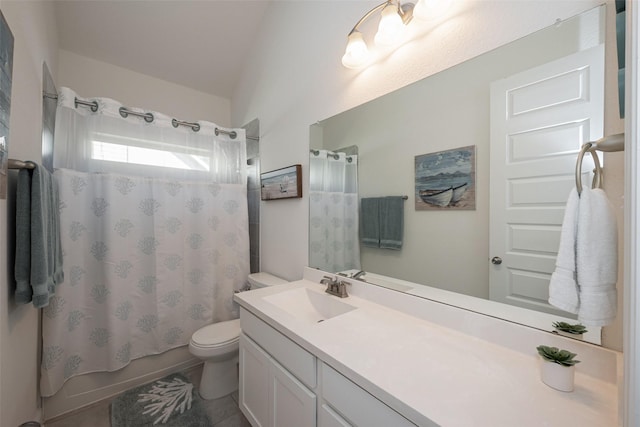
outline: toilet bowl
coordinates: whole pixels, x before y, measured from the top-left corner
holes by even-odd
[[[208,325],[196,331],[192,336],[189,346],[190,353],[204,361],[203,371],[199,389],[201,397],[207,400],[216,399],[227,395],[238,389],[238,372],[237,368],[239,351],[240,319],[235,319]],[[250,274],[248,280],[251,289],[259,288],[287,283],[286,281],[270,274],[261,272]]]
[[[202,399],[214,399],[228,395],[237,389],[238,385],[237,370],[240,327],[239,318],[228,321],[220,322],[205,326],[194,333],[189,344],[190,353],[204,361],[203,371],[199,391]]]

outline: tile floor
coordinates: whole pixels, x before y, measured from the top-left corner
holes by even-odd
[[[209,417],[212,423],[210,427],[252,427],[240,410],[238,403],[238,393],[237,391],[232,394],[218,399],[208,401],[203,399],[204,406]],[[109,406],[112,399],[98,403],[87,408],[79,410],[50,422],[45,422],[44,427],[110,427],[110,419]],[[202,370],[199,368],[182,373],[193,383],[195,388],[197,389]]]

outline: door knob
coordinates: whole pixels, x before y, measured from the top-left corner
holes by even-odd
[[[502,262],[502,258],[496,256],[491,259],[492,264],[496,265],[500,265]]]

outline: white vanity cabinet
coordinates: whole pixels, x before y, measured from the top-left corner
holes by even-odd
[[[239,359],[240,369],[240,385],[239,398],[241,410],[254,427],[316,427],[316,396],[314,392],[316,385],[316,358],[293,342],[251,314],[243,311],[241,318],[240,355]]]
[[[241,309],[240,358],[240,385],[239,398],[241,410],[254,427],[343,427],[347,426],[366,427],[405,427],[416,426],[378,399],[295,343],[248,311]]]
[[[354,281],[347,300],[340,300],[317,289],[324,272],[306,269],[304,280],[233,295],[241,307],[241,376],[240,405],[253,426],[290,427],[313,425],[323,427],[355,427],[516,426],[529,427],[578,425],[582,427],[618,426],[619,353],[486,316]],[[581,357],[574,393],[559,393],[540,382],[535,348],[540,342],[568,349]],[[345,312],[342,303],[354,308]]]

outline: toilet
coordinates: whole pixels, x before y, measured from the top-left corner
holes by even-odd
[[[201,397],[208,400],[215,399],[228,395],[238,389],[238,374],[237,369],[239,349],[240,319],[234,319],[205,326],[194,332],[189,344],[189,350],[191,354],[203,360],[204,364],[199,390]],[[248,275],[248,281],[251,289],[260,288],[288,283],[286,280],[279,278],[268,273],[261,272]]]

